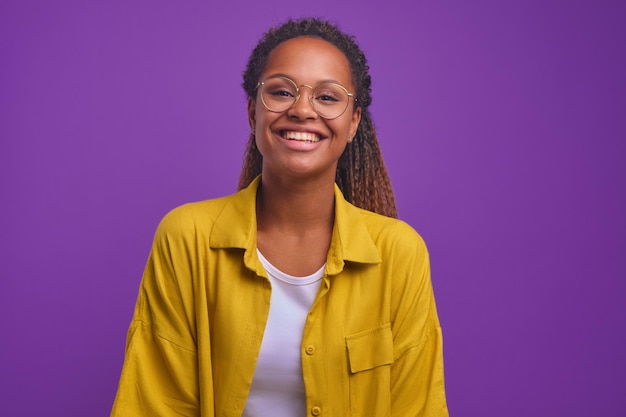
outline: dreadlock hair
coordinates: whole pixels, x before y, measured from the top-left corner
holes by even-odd
[[[397,217],[395,199],[389,176],[383,160],[376,133],[368,108],[371,102],[371,79],[365,55],[357,45],[353,37],[343,33],[334,25],[318,18],[305,18],[296,20],[290,20],[279,26],[268,29],[250,55],[243,77],[243,88],[249,98],[256,100],[256,87],[271,51],[281,43],[293,38],[307,36],[322,39],[337,47],[346,57],[350,64],[352,81],[356,89],[356,105],[361,108],[361,120],[353,141],[348,145],[338,161],[336,176],[336,182],[347,200],[358,207],[390,217]],[[250,136],[245,150],[238,188],[245,188],[262,171],[262,157],[256,145],[254,131]]]

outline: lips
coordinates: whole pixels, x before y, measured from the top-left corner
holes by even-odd
[[[303,142],[310,142],[312,143],[319,142],[321,138],[317,133],[310,132],[294,131],[290,131],[284,130],[280,132],[280,136],[287,140],[291,140]]]

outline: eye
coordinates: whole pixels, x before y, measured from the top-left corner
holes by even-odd
[[[335,102],[339,100],[334,96],[330,94],[318,94],[315,98],[316,100],[324,102]]]
[[[329,83],[330,84],[322,84],[317,87],[314,92],[314,98],[316,102],[325,105],[333,105],[339,102],[342,102],[346,100],[345,93],[341,88],[333,84]]]
[[[284,88],[275,88],[267,92],[271,95],[271,96],[279,98],[280,97],[287,97],[291,98],[296,96],[294,93],[288,89]]]

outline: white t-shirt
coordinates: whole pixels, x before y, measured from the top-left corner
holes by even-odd
[[[324,271],[325,265],[311,275],[304,277],[293,277],[282,272],[269,263],[257,249],[258,256],[268,275],[272,288],[269,314],[250,391],[242,417],[300,417],[306,415],[306,403],[301,361],[301,342],[306,318],[318,290]]]

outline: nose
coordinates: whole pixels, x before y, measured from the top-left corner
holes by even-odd
[[[301,119],[315,119],[319,116],[316,111],[313,107],[313,96],[313,88],[308,85],[303,85],[299,87],[299,95],[297,100],[288,110],[288,116],[295,117]]]

